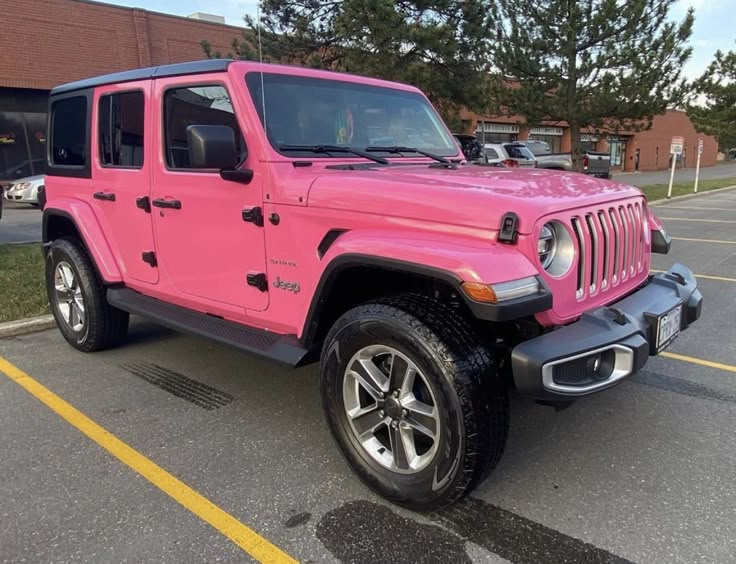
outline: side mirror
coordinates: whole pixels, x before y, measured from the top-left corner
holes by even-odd
[[[236,145],[235,134],[232,128],[224,125],[189,125],[186,130],[190,168],[201,169],[234,170],[239,163],[239,159]]]

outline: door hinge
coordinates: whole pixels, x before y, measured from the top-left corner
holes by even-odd
[[[247,208],[242,210],[242,217],[243,221],[253,223],[261,228],[264,224],[264,218],[263,213],[261,207],[253,207],[251,208]]]
[[[156,257],[155,252],[151,251],[147,251],[142,253],[142,260],[148,264],[152,267],[157,267],[157,261]]]
[[[144,210],[147,213],[151,213],[151,202],[149,196],[144,196],[136,199],[136,206],[140,209]]]
[[[266,292],[268,288],[268,285],[265,273],[251,273],[247,275],[247,285],[253,286],[257,288],[262,292]]]

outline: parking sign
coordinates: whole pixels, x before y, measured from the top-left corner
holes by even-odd
[[[702,154],[703,152],[704,145],[703,140],[701,137],[698,141],[698,154]]]
[[[684,137],[680,136],[673,136],[671,142],[670,153],[674,155],[681,155],[683,151],[684,143]]]

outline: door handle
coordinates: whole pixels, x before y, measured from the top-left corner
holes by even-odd
[[[97,192],[93,194],[94,198],[99,200],[114,201],[116,200],[116,197],[114,193],[98,192]]]
[[[156,207],[163,208],[181,209],[182,205],[181,206],[181,201],[177,200],[155,199],[152,201],[152,205]]]

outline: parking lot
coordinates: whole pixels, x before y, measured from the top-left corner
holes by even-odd
[[[736,560],[736,335],[733,322],[736,311],[736,189],[668,203],[654,208],[675,240],[669,256],[654,255],[654,270],[682,261],[697,274],[705,302],[702,321],[679,337],[666,356],[651,358],[645,370],[620,386],[558,412],[512,395],[511,430],[506,453],[496,471],[471,497],[446,512],[422,516],[387,504],[363,488],[341,459],[322,419],[316,365],[292,372],[246,356],[234,350],[135,320],[126,346],[89,356],[74,351],[55,330],[0,341],[0,560],[12,562],[230,562],[247,560],[321,562],[635,562],[658,563],[728,562]]]

